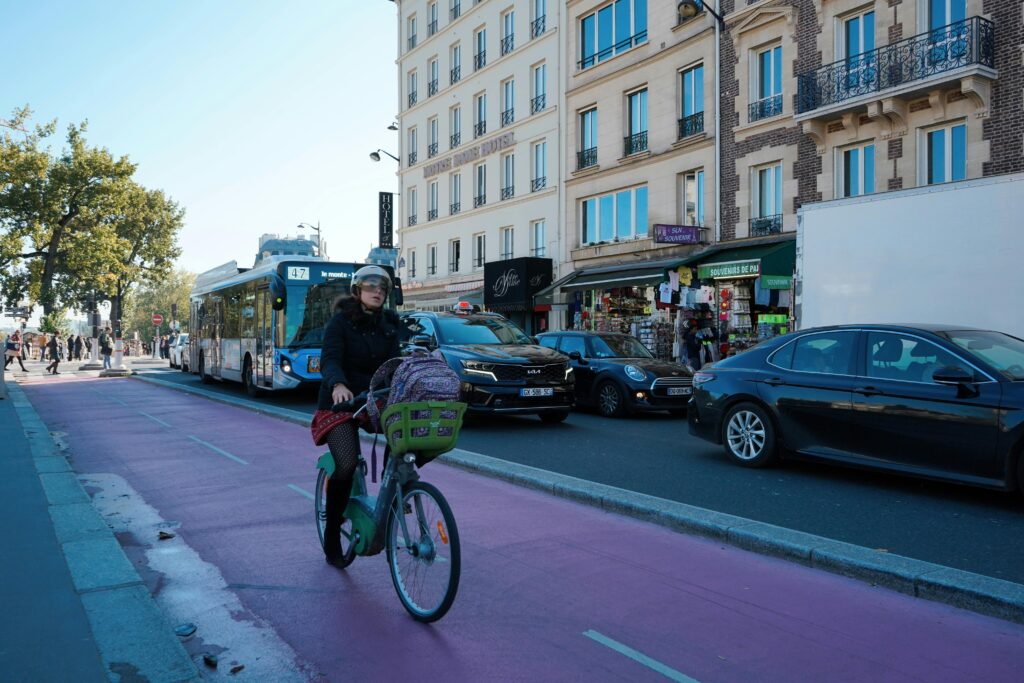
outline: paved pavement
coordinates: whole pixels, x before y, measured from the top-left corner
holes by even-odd
[[[192,653],[217,651],[222,661],[247,665],[236,677],[259,679],[393,680],[403,675],[446,680],[696,680],[703,681],[1018,680],[1024,657],[1024,627],[750,553],[436,463],[423,473],[447,495],[458,519],[463,548],[463,578],[454,608],[444,620],[428,628],[411,621],[396,600],[383,557],[360,558],[344,573],[323,564],[313,527],[309,496],[317,453],[303,427],[135,381],[38,377],[25,381],[24,390],[47,425],[67,447],[76,472],[170,622],[194,621],[200,629],[185,645]],[[176,532],[174,539],[157,541],[158,528]]]

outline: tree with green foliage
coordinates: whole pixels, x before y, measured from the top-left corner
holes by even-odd
[[[195,274],[184,270],[176,270],[159,282],[147,281],[131,292],[125,303],[125,316],[122,321],[123,334],[127,337],[133,332],[139,332],[140,338],[148,340],[155,332],[151,320],[152,313],[160,313],[164,319],[158,334],[169,334],[171,330],[171,304],[177,305],[179,327],[184,331],[188,331],[189,296],[195,282]]]

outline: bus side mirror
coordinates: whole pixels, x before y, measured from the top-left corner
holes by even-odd
[[[270,281],[271,306],[273,310],[278,311],[283,310],[286,305],[286,290],[284,282],[280,275],[274,274]]]
[[[402,290],[400,277],[395,277],[393,281],[394,285],[394,306],[402,306],[404,302],[404,298]]]

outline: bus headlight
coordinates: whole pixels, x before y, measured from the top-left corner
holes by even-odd
[[[280,366],[282,371],[290,373],[292,369],[290,360],[286,357],[282,356],[281,359]]]

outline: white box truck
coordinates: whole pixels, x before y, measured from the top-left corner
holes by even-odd
[[[804,205],[798,212],[796,279],[796,322],[799,329],[836,324],[933,323],[998,330],[1024,339],[1024,174],[1013,174]]]

